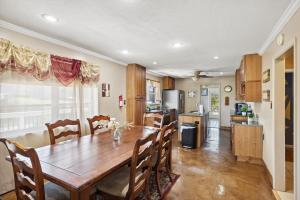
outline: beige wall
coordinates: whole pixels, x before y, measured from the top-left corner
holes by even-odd
[[[277,144],[275,140],[274,122],[274,117],[277,113],[274,113],[274,109],[271,109],[269,102],[264,102],[260,103],[255,103],[255,110],[260,116],[260,121],[263,125],[264,129],[263,156],[264,161],[266,164],[273,177],[275,177],[275,160]],[[295,98],[296,108],[295,124],[299,126],[299,112],[300,114],[299,105],[299,84],[300,76],[298,67],[300,62],[300,53],[299,49],[300,41],[299,43],[300,35],[300,9],[296,13],[287,24],[282,31],[284,35],[285,40],[285,44],[292,43],[296,38],[296,61],[295,70],[297,78],[297,82],[295,84],[295,89],[297,94]],[[278,46],[274,40],[272,43],[262,55],[263,71],[264,71],[270,68],[271,70],[271,81],[267,83],[262,83],[262,90],[270,89],[271,93],[271,101],[277,101],[274,97],[275,84],[274,75],[274,60],[287,46]],[[298,142],[298,147],[296,144],[297,151],[299,154],[299,147],[300,143],[299,138],[299,129],[298,132],[295,132]],[[297,184],[298,188],[293,190],[296,190],[300,191],[300,184]],[[300,181],[299,172],[297,172],[298,179]],[[296,199],[300,199],[299,195]],[[298,164],[298,171],[300,169]],[[297,162],[299,163],[299,158]]]
[[[221,77],[205,79],[199,79],[201,80],[195,82],[191,78],[181,79],[176,79],[175,82],[175,88],[179,90],[184,90],[185,92],[185,112],[188,112],[193,110],[197,110],[196,104],[200,102],[200,86],[203,85],[213,84],[214,85],[219,84],[221,88],[221,126],[230,126],[230,109],[234,109],[235,99],[235,80],[234,76],[227,76],[225,77]],[[230,93],[225,93],[224,91],[224,87],[229,84],[232,88],[232,92]],[[196,91],[196,95],[194,98],[188,97],[187,96],[188,91]],[[225,106],[225,98],[227,95],[230,99],[230,104],[229,106]]]
[[[100,80],[99,84],[103,83],[110,83],[111,87],[111,97],[100,98],[100,114],[108,114],[111,116],[115,117],[122,123],[126,121],[126,108],[119,109],[118,104],[118,96],[122,95],[126,98],[126,67],[106,60],[91,56],[60,46],[11,31],[1,28],[0,29],[0,37],[11,40],[17,44],[19,44],[30,47],[33,49],[38,50],[45,52],[62,56],[84,60],[97,65],[100,67]],[[0,194],[9,190],[13,189],[13,179],[11,171],[10,164],[4,160],[6,153],[6,151],[1,143],[0,148]],[[24,136],[12,139],[25,146],[29,146],[36,147],[45,145],[49,144],[49,139],[48,134],[28,134]]]

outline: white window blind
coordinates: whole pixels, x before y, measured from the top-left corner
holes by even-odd
[[[68,87],[63,86],[58,83],[34,81],[32,82],[17,82],[14,78],[13,81],[0,81],[0,137],[13,137],[29,133],[42,133],[46,128],[45,123],[50,122],[54,122],[60,119],[81,119],[82,127],[85,128],[86,118],[97,114],[99,110],[98,95],[98,87],[93,85],[89,86],[84,86],[75,83]]]

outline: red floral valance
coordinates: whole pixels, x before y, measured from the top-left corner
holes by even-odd
[[[73,82],[79,75],[80,70],[81,62],[80,60],[66,58],[58,56],[51,55],[52,71],[55,76],[62,84],[66,86]]]
[[[51,77],[51,71],[56,78],[57,78],[59,82],[66,86],[77,80],[84,84],[93,83],[97,83],[99,79],[99,67],[96,66],[83,61],[52,55],[42,52],[34,51],[29,48],[21,46],[17,46],[10,41],[5,39],[0,39],[0,73],[6,71],[14,71],[23,74],[29,74],[39,80],[45,80]]]

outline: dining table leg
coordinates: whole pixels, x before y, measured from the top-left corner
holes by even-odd
[[[91,191],[91,187],[88,187],[86,188],[80,192],[80,200],[89,200],[90,198]]]
[[[79,200],[79,195],[78,191],[74,190],[72,191],[70,191],[70,199],[73,200]]]

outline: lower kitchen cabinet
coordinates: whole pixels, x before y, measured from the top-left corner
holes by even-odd
[[[249,125],[238,123],[234,123],[232,126],[232,150],[234,155],[237,156],[237,160],[239,161],[243,161],[257,164],[261,164],[262,162],[263,140],[263,128],[260,124],[254,125]]]

